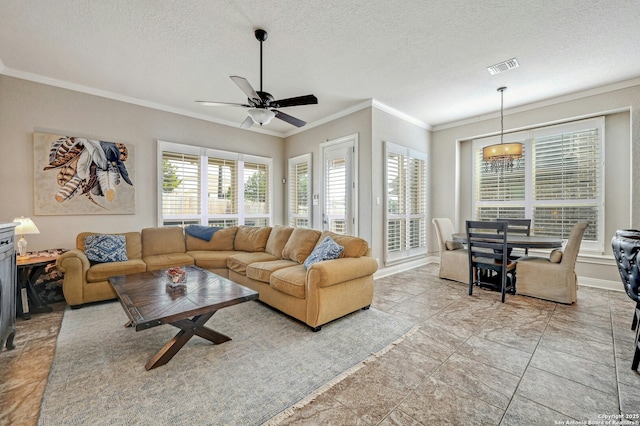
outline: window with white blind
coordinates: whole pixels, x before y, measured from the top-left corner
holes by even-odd
[[[159,211],[160,224],[164,226],[182,226],[194,224],[223,227],[238,225],[259,226],[268,226],[271,222],[271,159],[229,152],[158,141],[158,154],[162,172],[160,179],[162,183]]]
[[[426,254],[427,249],[427,171],[426,154],[403,147],[386,141],[385,146],[385,172],[386,190],[385,194],[386,216],[385,263],[390,264],[414,256]]]
[[[532,220],[531,235],[559,236],[566,240],[576,222],[589,222],[582,244],[584,249],[602,252],[604,248],[604,155],[603,150],[604,128],[604,117],[595,118],[505,135],[505,143],[518,141],[524,144],[523,155],[518,169],[500,174],[486,170],[482,160],[482,147],[499,142],[499,138],[487,138],[474,141],[474,214],[476,219],[492,220],[498,217],[528,218]]]
[[[289,159],[288,174],[288,182],[289,186],[288,199],[288,210],[289,226],[294,227],[308,228],[312,227],[311,216],[312,209],[311,204],[311,163],[311,153]]]

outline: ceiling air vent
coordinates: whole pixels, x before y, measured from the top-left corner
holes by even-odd
[[[487,68],[487,69],[491,75],[495,75],[515,68],[519,67],[518,61],[514,58],[509,60],[493,65]]]

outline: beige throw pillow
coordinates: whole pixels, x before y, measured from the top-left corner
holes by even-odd
[[[454,241],[446,241],[445,244],[447,250],[454,250],[461,249],[464,247],[462,243]]]
[[[562,259],[563,255],[563,251],[558,249],[555,249],[551,251],[549,259],[551,263],[560,263]]]

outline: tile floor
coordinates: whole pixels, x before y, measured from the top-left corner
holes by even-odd
[[[445,424],[516,425],[556,425],[579,421],[605,424],[607,416],[628,415],[632,425],[640,423],[640,375],[630,369],[634,335],[630,328],[634,304],[624,293],[580,287],[576,305],[563,305],[522,296],[508,296],[505,304],[499,303],[499,294],[478,289],[468,297],[466,285],[439,279],[436,263],[377,280],[373,307],[413,320],[420,328],[396,347],[335,386],[286,420],[283,424],[362,425],[422,425]],[[39,407],[55,347],[55,342],[65,304],[56,304],[53,313],[34,315],[30,321],[17,320],[16,350],[0,352],[0,425],[33,425],[37,423]]]

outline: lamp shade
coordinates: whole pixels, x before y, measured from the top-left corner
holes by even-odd
[[[501,143],[488,146],[483,148],[483,160],[488,161],[506,158],[517,159],[522,157],[522,147],[523,147],[521,143]]]
[[[255,123],[260,125],[267,124],[275,117],[275,113],[271,110],[264,108],[252,108],[247,111],[249,115]]]
[[[34,222],[29,218],[21,217],[16,219],[15,217],[14,222],[18,222],[19,224],[15,229],[15,233],[20,235],[31,234],[39,234],[40,232]]]

